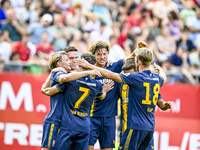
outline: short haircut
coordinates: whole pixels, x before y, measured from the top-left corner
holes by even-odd
[[[136,67],[135,62],[133,59],[127,59],[125,63],[122,67],[122,70],[127,70],[134,69],[132,70],[136,71]]]
[[[109,51],[110,47],[109,46],[106,42],[102,41],[97,41],[99,42],[94,42],[96,43],[92,44],[92,46],[91,46],[89,51],[94,55],[95,53],[101,49],[105,48],[109,54]]]
[[[65,51],[67,53],[70,51],[74,51],[78,52],[78,51],[75,47],[71,46],[69,46],[65,47],[62,51]]]
[[[151,62],[153,59],[153,55],[152,51],[151,51],[147,48],[145,47],[141,47],[143,48],[138,48],[135,50],[135,54],[137,58],[141,61],[143,66],[148,67],[149,67]]]
[[[57,67],[57,62],[61,61],[62,60],[62,56],[65,55],[67,56],[67,53],[64,51],[58,51],[60,52],[56,52],[52,54],[49,60],[49,66],[52,70],[53,69]]]
[[[95,56],[89,53],[86,53],[81,55],[81,59],[85,59],[87,61],[91,64],[94,65],[96,63],[96,59]],[[86,70],[88,69],[83,67],[81,67]]]

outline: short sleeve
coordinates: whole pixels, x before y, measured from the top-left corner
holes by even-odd
[[[114,68],[113,71],[117,73],[120,73],[122,71],[122,67],[124,63],[124,59],[121,59],[117,61],[118,62],[113,63],[112,67]]]
[[[56,88],[61,92],[63,92],[65,90],[66,84],[64,83],[58,83],[57,85],[56,83]]]
[[[138,76],[137,78],[137,73],[126,73],[124,74],[120,74],[120,76],[124,84],[132,85],[135,86],[137,84],[137,80]]]
[[[51,80],[53,80],[57,82],[58,82],[58,77],[63,74],[67,74],[61,71],[57,71],[56,73],[55,71],[51,77]]]

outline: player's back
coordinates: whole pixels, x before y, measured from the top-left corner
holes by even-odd
[[[100,82],[98,81],[93,80],[90,76],[86,76],[77,80],[66,83],[66,90],[64,96],[64,100],[62,116],[61,124],[61,128],[84,132],[89,132],[89,122],[90,124],[89,115],[90,110],[93,102],[96,97],[97,96],[102,94],[102,86]]]
[[[151,73],[150,70],[146,70],[139,73],[121,74],[121,76],[125,83],[129,85],[129,91],[128,95],[129,99],[128,106],[128,119],[127,128],[129,129],[133,129],[150,131],[154,131],[155,120],[154,117],[155,108],[158,98],[159,90],[163,83],[163,80],[159,75]]]

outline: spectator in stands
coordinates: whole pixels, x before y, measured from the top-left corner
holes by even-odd
[[[175,13],[179,14],[178,8],[175,2],[171,0],[159,0],[161,1],[156,1],[153,9],[153,15],[160,19],[165,19],[163,20],[167,19],[167,15],[170,11],[174,11]]]
[[[165,27],[162,27],[161,31],[161,35],[157,36],[156,38],[156,42],[158,49],[159,50],[154,49],[154,53],[156,57],[159,62],[162,62],[166,60],[174,53],[175,53],[176,49],[176,43],[174,39],[171,35],[168,27],[167,26],[163,26]]]
[[[2,31],[2,25],[6,20],[7,16],[6,18],[6,11],[11,8],[11,4],[9,0],[2,0],[0,4],[1,8],[0,6],[0,28]]]
[[[83,35],[81,31],[77,30],[74,34],[72,41],[69,43],[69,46],[72,46],[77,48],[78,50],[78,55],[80,56],[85,53],[89,53],[89,50],[85,42],[83,41],[82,40]]]
[[[187,22],[187,24],[186,22],[188,29],[189,27],[190,32],[189,39],[194,42],[195,42],[197,35],[199,35],[200,33],[200,8],[196,8],[195,10],[196,16],[194,16],[188,17]]]
[[[135,10],[137,5],[136,5],[135,1],[131,0],[123,0],[119,2],[116,8],[113,13],[115,17],[115,19],[114,17],[115,21],[119,22],[120,24],[120,28],[122,29],[124,23],[127,17],[128,16]]]
[[[48,61],[50,57],[50,56],[54,51],[55,53],[55,47],[50,43],[49,38],[49,33],[47,32],[43,32],[41,35],[41,43],[37,44],[36,48],[37,50],[38,55],[39,53],[40,58],[44,59]]]
[[[2,61],[8,61],[10,56],[12,53],[12,51],[10,43],[6,42],[4,36],[2,32],[0,32],[0,61],[4,60]]]
[[[180,31],[178,18],[177,14],[173,11],[171,11],[167,14],[168,20],[168,21],[163,24],[166,25],[169,29],[171,34],[177,42],[178,39],[179,41],[180,35]]]
[[[179,48],[178,46],[177,52],[171,55],[170,59],[172,60],[172,64],[178,68],[179,68],[182,73],[187,80],[189,81],[186,81],[193,85],[195,85],[195,81],[193,77],[189,71],[190,65],[189,55],[188,54],[187,49],[184,48],[186,47],[181,46]]]
[[[16,43],[13,48],[13,52],[15,52],[19,53],[20,59],[22,61],[28,61],[31,56],[31,49],[27,46],[27,42],[28,43],[30,39],[30,35],[28,34],[22,36],[22,40],[21,41]]]
[[[70,40],[71,36],[68,31],[69,29],[65,26],[64,25],[62,21],[62,15],[57,13],[58,14],[55,14],[53,18],[54,18],[54,22],[53,26],[50,27],[50,29],[52,33],[54,38],[53,44],[55,47],[57,52],[58,51],[59,51],[66,47],[69,40]]]
[[[54,1],[56,8],[59,10],[57,11],[63,12],[67,11],[70,7],[71,5],[71,1],[69,0],[56,0]]]
[[[98,15],[105,24],[109,26],[113,23],[112,22],[111,16],[109,11],[106,7],[105,4],[105,0],[94,0],[94,4],[92,9],[92,13],[93,12]]]
[[[42,16],[40,23],[34,23],[30,24],[30,25],[27,30],[28,33],[31,34],[31,41],[33,44],[37,44],[40,43],[40,38],[42,33],[44,32],[48,32],[49,36],[49,41],[52,42],[53,42],[53,36],[49,27],[49,26],[53,20],[53,18],[50,14],[46,14]]]
[[[125,58],[125,54],[123,49],[117,44],[117,37],[113,35],[111,36],[110,37],[110,48],[109,52],[108,59],[114,62],[119,61],[117,60],[121,59]]]
[[[39,15],[37,11],[33,9],[31,9],[31,4],[32,0],[25,0],[25,4],[24,6],[19,8],[16,12],[16,16],[20,23],[28,25],[31,23],[36,22],[39,20]]]
[[[182,31],[181,33],[181,37],[179,41],[177,43],[177,47],[180,47],[181,46],[186,48],[189,53],[190,53],[196,50],[196,48],[192,41],[188,39],[189,30],[186,26]]]
[[[197,65],[197,66],[200,71],[200,42],[198,46],[197,44],[197,51],[192,52],[194,53],[189,54],[189,58],[191,65]]]
[[[12,46],[12,44],[21,40],[21,36],[24,34],[26,34],[26,29],[15,20],[15,13],[14,9],[10,9],[12,8],[8,9],[6,13],[7,15],[7,21],[8,21],[7,23],[3,25],[3,29],[5,40],[11,44]]]
[[[196,15],[194,10],[192,9],[193,7],[192,1],[188,0],[186,0],[185,3],[185,8],[180,11],[180,16],[183,20],[184,25],[186,26],[187,21],[188,17],[194,17]]]
[[[99,30],[100,26],[100,23],[99,18],[96,14],[92,12],[88,12],[86,15],[88,19],[88,20],[84,26],[83,25],[83,30],[86,31],[91,32],[95,30]]]
[[[95,31],[93,31],[90,33],[90,37],[92,41],[92,42],[103,41],[109,43],[109,39],[112,33],[111,34],[110,30],[108,31],[107,29],[109,28],[106,28],[106,24],[103,22],[101,22],[100,29]]]
[[[129,39],[134,40],[136,34],[140,34],[141,32],[141,24],[144,23],[148,23],[148,21],[150,18],[149,13],[147,9],[143,8],[140,13],[138,12],[139,13],[134,13],[128,16],[126,20],[125,28],[127,29],[128,37]]]
[[[74,5],[72,9],[72,12],[70,12],[66,15],[65,22],[65,23],[68,27],[68,29],[69,27],[72,34],[74,34],[75,33],[77,29],[82,30],[82,28],[85,24],[86,23],[86,19],[82,12],[82,5],[79,3],[78,3]]]
[[[58,13],[62,13],[58,11],[57,12],[54,2],[54,0],[43,0],[43,7],[42,11],[39,16],[41,17],[42,16],[46,14],[51,14],[49,15],[54,16],[54,14]]]

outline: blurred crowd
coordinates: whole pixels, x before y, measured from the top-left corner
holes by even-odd
[[[93,42],[101,40],[110,44],[110,52],[108,58],[112,61],[116,61],[129,55],[136,48],[137,42],[143,40],[148,44],[154,55],[154,62],[162,66],[165,71],[172,73],[168,82],[186,82],[194,85],[196,82],[194,75],[200,76],[200,0],[0,0],[1,7],[0,8],[0,72],[12,72],[16,71],[16,66],[4,64],[26,64],[24,72],[38,74],[48,73],[48,59],[53,52],[59,51],[68,46],[75,46],[79,51],[79,55],[89,52],[89,49]]]

